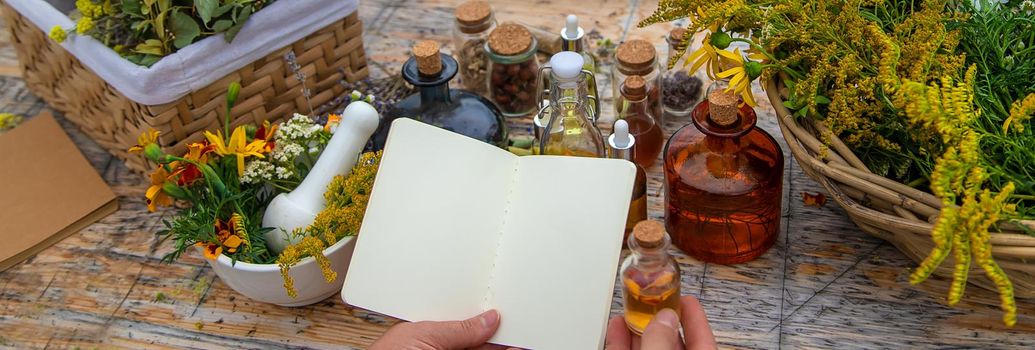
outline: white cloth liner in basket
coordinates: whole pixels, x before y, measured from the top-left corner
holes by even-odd
[[[137,65],[124,59],[102,43],[89,37],[70,34],[68,39],[62,45],[84,65],[102,78],[129,99],[144,105],[157,105],[173,102],[194,91],[205,87],[217,80],[285,46],[295,42],[349,15],[358,8],[359,0],[279,0],[252,15],[232,43],[227,43],[221,33],[196,42],[160,60],[149,68]],[[56,25],[69,30],[76,23],[50,3],[60,0],[3,0],[47,34]]]

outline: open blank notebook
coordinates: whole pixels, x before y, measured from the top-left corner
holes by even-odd
[[[496,147],[428,125],[404,118],[393,123],[341,296],[348,304],[409,321],[466,319],[489,309],[498,309],[503,320],[491,343],[535,349],[598,349],[602,347],[635,171],[633,164],[623,160],[544,156],[518,157]]]

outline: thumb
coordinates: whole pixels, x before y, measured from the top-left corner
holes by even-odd
[[[683,348],[679,336],[679,322],[677,314],[672,309],[664,309],[655,315],[646,328],[641,339],[641,349],[648,350],[674,350]]]
[[[431,322],[419,322],[414,325],[421,328],[419,338],[436,349],[466,349],[484,344],[491,338],[498,328],[500,321],[499,313],[495,310],[490,310],[472,318],[461,321]]]

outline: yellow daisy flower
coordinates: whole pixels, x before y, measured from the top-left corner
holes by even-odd
[[[753,107],[757,105],[754,99],[751,89],[751,83],[754,78],[750,78],[745,66],[745,61],[738,47],[733,53],[725,50],[718,51],[718,53],[732,63],[733,67],[717,74],[717,78],[726,78],[730,79],[729,86],[726,91],[731,91],[740,95],[746,103]]]
[[[265,148],[265,141],[261,140],[254,140],[248,143],[246,132],[243,126],[235,129],[232,133],[229,142],[225,142],[222,133],[218,130],[216,135],[205,130],[204,135],[213,146],[215,151],[218,155],[225,156],[233,155],[237,157],[237,166],[238,176],[243,176],[245,168],[245,158],[249,156],[254,156],[260,158],[264,158],[262,153]]]

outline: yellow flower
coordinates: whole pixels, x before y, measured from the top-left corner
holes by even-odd
[[[708,65],[707,69],[705,70],[708,76],[714,80],[716,78],[715,73],[720,70],[719,63],[719,57],[716,48],[710,44],[710,39],[711,33],[705,37],[700,48],[692,53],[686,60],[687,63],[693,62],[690,72],[694,72],[703,66]]]
[[[55,25],[49,33],[49,37],[55,41],[59,43],[64,42],[67,38],[67,33],[61,26]]]
[[[17,115],[9,113],[0,113],[0,131],[4,131],[7,130],[12,129],[22,122],[23,118]]]
[[[717,74],[717,78],[730,78],[730,86],[726,89],[727,93],[731,91],[742,96],[743,100],[750,106],[756,106],[757,104],[754,99],[751,89],[751,83],[753,79],[749,78],[748,72],[745,68],[745,62],[738,47],[733,53],[722,49],[718,53],[722,56],[727,59],[735,65],[731,68]]]
[[[152,129],[146,132],[145,132],[138,136],[138,140],[137,144],[128,149],[128,152],[133,153],[138,153],[143,151],[149,145],[157,143],[158,136],[161,135],[159,131]]]
[[[87,32],[95,27],[95,22],[94,24],[93,18],[84,16],[79,19],[76,25],[76,32],[79,34],[86,34]]]
[[[249,156],[254,156],[260,158],[264,158],[262,152],[265,147],[265,141],[261,140],[254,140],[248,143],[246,132],[243,126],[235,129],[232,133],[228,143],[224,143],[223,135],[218,130],[216,135],[207,131],[203,134],[215,148],[215,152],[219,155],[223,156],[234,155],[237,157],[237,164],[238,176],[243,176],[245,167],[245,158]]]
[[[150,212],[155,212],[158,206],[168,206],[172,204],[172,199],[163,189],[164,184],[168,179],[170,175],[163,166],[159,166],[150,176],[151,184],[146,191],[145,196],[147,205]]]
[[[1013,125],[1017,132],[1023,132],[1025,128],[1025,122],[1032,118],[1032,114],[1035,113],[1035,93],[1027,95],[1023,100],[1014,101],[1011,106],[1009,116],[1003,125],[1003,133],[1005,134],[1009,132],[1009,128]]]

